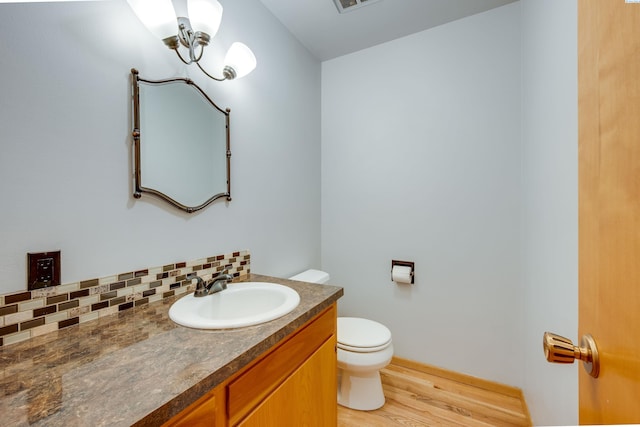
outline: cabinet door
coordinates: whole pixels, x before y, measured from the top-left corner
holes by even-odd
[[[242,427],[262,427],[267,426],[290,427],[329,427],[337,425],[337,390],[336,371],[337,367],[335,335],[332,335],[317,351],[251,413],[238,425]]]
[[[230,382],[227,388],[227,413],[229,420],[229,425],[235,426],[257,407],[262,401],[273,393],[276,389],[302,366],[306,363],[327,340],[335,340],[336,326],[336,305],[334,304],[299,329],[288,339],[270,351],[255,363]],[[290,395],[290,400],[297,399],[297,394]],[[329,367],[324,370],[330,369],[335,371],[335,367]],[[337,357],[334,352],[333,357]],[[281,425],[273,424],[278,427]]]

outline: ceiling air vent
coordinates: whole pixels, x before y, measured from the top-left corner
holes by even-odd
[[[339,12],[342,13],[348,12],[370,4],[372,4],[381,0],[334,0],[334,1]]]

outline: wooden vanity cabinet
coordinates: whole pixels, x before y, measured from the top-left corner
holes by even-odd
[[[165,426],[201,426],[232,427],[273,426],[281,427],[302,425],[324,427],[337,426],[336,371],[337,367],[336,350],[336,303],[328,308],[301,327],[287,338],[259,357],[250,364],[167,422]]]

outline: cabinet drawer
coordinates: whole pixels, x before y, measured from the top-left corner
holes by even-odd
[[[281,344],[267,355],[230,383],[227,388],[227,406],[230,425],[235,425],[300,366],[329,338],[335,333],[336,323],[336,308],[334,304],[303,327],[285,342]]]
[[[199,399],[183,411],[162,425],[162,427],[196,427],[203,426],[212,427],[224,425],[224,412],[220,405],[224,400],[222,389],[217,388],[211,391]]]

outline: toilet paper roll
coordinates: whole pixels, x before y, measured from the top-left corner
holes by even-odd
[[[412,271],[411,267],[407,266],[395,265],[392,269],[392,280],[397,283],[405,283],[412,284]]]

